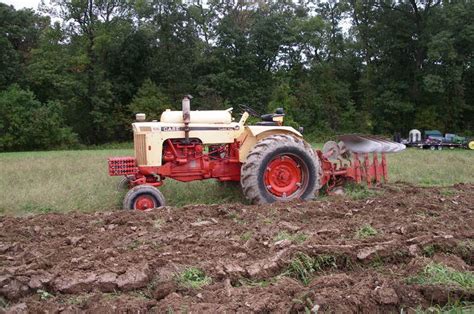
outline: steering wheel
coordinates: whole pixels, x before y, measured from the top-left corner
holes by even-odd
[[[242,104],[240,104],[238,105],[241,110],[246,112],[250,115],[255,117],[260,118],[261,115],[256,111],[250,107],[249,106]]]

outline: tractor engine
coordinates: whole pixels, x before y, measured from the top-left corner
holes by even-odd
[[[162,165],[156,173],[163,177],[171,177],[179,181],[186,182],[211,178],[215,178],[221,181],[239,181],[240,177],[239,144],[236,142],[230,144],[214,145],[203,145],[199,139],[191,138],[187,139],[169,139],[163,143]]]
[[[164,143],[163,148],[163,165],[167,162],[175,162],[178,164],[183,164],[194,161],[202,156],[203,150],[203,146],[200,140],[196,139],[190,139],[188,144],[183,140],[177,139],[179,140],[174,139],[172,140],[168,140]]]

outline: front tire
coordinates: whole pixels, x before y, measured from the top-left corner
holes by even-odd
[[[241,176],[241,183],[243,192],[245,197],[255,204],[259,204],[272,203],[276,201],[286,201],[294,199],[308,200],[314,198],[316,191],[320,188],[319,177],[320,166],[319,165],[319,160],[311,146],[303,140],[289,135],[272,135],[261,140],[253,147],[242,167]]]
[[[162,193],[156,188],[152,186],[144,185],[139,185],[129,190],[124,199],[123,204],[123,208],[127,210],[133,210],[148,211],[154,208],[165,206],[165,199]]]

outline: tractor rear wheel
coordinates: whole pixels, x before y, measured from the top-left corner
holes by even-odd
[[[144,185],[140,185],[131,189],[126,195],[123,202],[123,208],[129,210],[137,210],[146,211],[163,206],[165,206],[165,199],[162,193],[156,188],[152,186]]]
[[[308,200],[314,198],[316,191],[320,188],[319,179],[319,170],[320,172],[319,160],[311,146],[303,140],[289,135],[272,135],[261,140],[253,147],[242,167],[241,176],[241,183],[243,192],[245,197],[255,204],[271,203],[277,201],[285,201],[293,199],[299,199]]]

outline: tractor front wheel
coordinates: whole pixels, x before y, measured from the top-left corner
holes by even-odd
[[[320,188],[319,179],[319,160],[315,154],[311,146],[301,139],[288,135],[273,135],[263,139],[256,144],[247,157],[246,161],[242,167],[241,176],[241,184],[245,197],[255,204],[271,203],[277,201],[285,201],[293,199],[299,199],[308,200],[314,198],[316,191]]]
[[[143,185],[139,185],[131,189],[126,195],[123,202],[123,208],[129,210],[137,210],[146,211],[163,206],[165,206],[165,199],[162,193],[156,188],[152,186]]]

